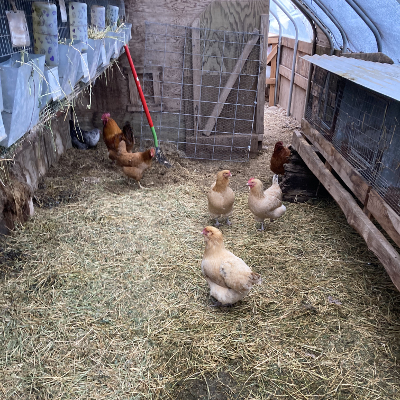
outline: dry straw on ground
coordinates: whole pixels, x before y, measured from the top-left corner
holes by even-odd
[[[1,320],[0,397],[7,399],[372,399],[396,399],[400,398],[399,359],[400,297],[384,270],[356,232],[349,227],[337,206],[330,201],[288,205],[288,211],[282,219],[268,225],[264,233],[258,232],[247,208],[246,178],[259,174],[267,184],[270,177],[266,165],[270,150],[248,164],[230,166],[236,172],[232,184],[237,193],[232,227],[222,226],[227,247],[263,276],[264,283],[253,290],[248,297],[231,309],[210,308],[207,284],[201,275],[200,266],[204,246],[200,232],[210,222],[206,210],[205,190],[212,183],[214,171],[230,164],[196,162],[169,157],[174,164],[172,171],[157,165],[142,180],[149,190],[138,190],[105,158],[105,148],[101,145],[93,152],[69,150],[56,169],[50,172],[37,193],[37,213],[30,222],[5,239],[1,260],[3,264],[0,297]]]

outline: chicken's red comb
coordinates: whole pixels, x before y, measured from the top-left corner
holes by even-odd
[[[247,183],[251,183],[249,182],[256,178],[253,177],[249,179]]]
[[[110,118],[110,113],[104,113],[101,118],[101,120],[105,120],[109,118]]]

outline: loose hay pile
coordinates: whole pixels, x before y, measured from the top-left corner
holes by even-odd
[[[237,173],[232,183],[237,195],[231,227],[222,226],[227,248],[243,259],[265,279],[263,285],[255,287],[248,297],[231,309],[216,309],[209,306],[208,287],[200,272],[200,264],[204,247],[201,231],[210,221],[207,214],[205,192],[212,182],[215,169],[228,166],[223,163],[206,163],[175,159],[173,171],[157,165],[142,180],[151,190],[137,190],[105,158],[102,145],[93,152],[68,151],[57,170],[51,171],[37,194],[37,203],[42,205],[30,222],[5,240],[1,261],[3,265],[0,292],[1,322],[0,397],[7,399],[235,399],[398,399],[400,395],[399,358],[400,297],[382,267],[356,232],[351,229],[334,203],[290,204],[284,218],[267,225],[265,233],[256,232],[253,218],[247,209],[246,179],[263,168],[261,176],[265,181],[270,175],[265,165],[270,156],[266,153],[245,165],[230,166]]]

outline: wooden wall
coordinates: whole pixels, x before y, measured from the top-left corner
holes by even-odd
[[[299,41],[296,58],[295,75],[290,114],[300,122],[304,115],[307,86],[308,84],[308,78],[310,63],[300,58],[304,55],[312,55],[312,43],[310,43]],[[295,40],[290,38],[282,37],[281,54],[281,62],[279,68],[280,81],[279,82],[277,103],[279,103],[282,107],[287,109],[289,96],[291,74],[293,59],[293,55]]]
[[[142,67],[144,62],[145,44],[145,21],[152,22],[172,24],[183,26],[191,26],[195,18],[200,18],[200,27],[218,30],[238,31],[242,32],[252,31],[256,28],[260,29],[260,15],[269,12],[269,0],[249,0],[219,1],[205,0],[201,1],[193,0],[167,0],[163,1],[157,0],[125,0],[125,8],[128,23],[132,23],[132,38],[129,47],[135,67]],[[121,54],[118,62],[119,69],[116,65],[109,73],[107,77],[99,78],[93,88],[91,108],[87,108],[90,96],[86,95],[76,108],[79,121],[83,129],[94,127],[101,128],[101,113],[110,112],[112,117],[122,124],[126,121],[137,118],[137,112],[133,111],[136,107],[130,107],[130,101],[133,96],[130,92],[128,76],[131,72],[125,54]]]

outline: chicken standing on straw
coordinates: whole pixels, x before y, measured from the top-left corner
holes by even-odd
[[[229,221],[229,217],[232,213],[235,196],[233,190],[229,186],[229,179],[232,175],[229,170],[221,170],[217,174],[216,182],[212,185],[208,194],[208,209],[211,217],[216,219],[216,226],[220,226],[219,225],[218,217],[225,217],[228,219],[226,221],[229,226],[232,223]]]
[[[275,174],[282,175],[285,173],[284,164],[288,163],[291,155],[291,150],[288,148],[284,146],[282,141],[278,141],[275,145],[273,154],[272,154],[270,163],[270,167],[271,171]]]
[[[276,219],[280,217],[286,212],[286,208],[282,203],[282,192],[278,183],[278,175],[273,175],[273,182],[272,186],[264,191],[262,182],[258,179],[252,178],[246,183],[249,187],[250,191],[248,199],[248,205],[256,220],[256,221],[261,222],[261,230],[264,231],[264,220],[268,218],[273,222]]]
[[[218,301],[213,306],[230,306],[242,299],[247,295],[254,285],[261,284],[261,276],[253,272],[247,264],[241,259],[226,249],[223,242],[223,236],[220,230],[211,226],[206,226],[202,232],[205,239],[206,245],[201,266],[202,272],[210,288],[210,295]]]

